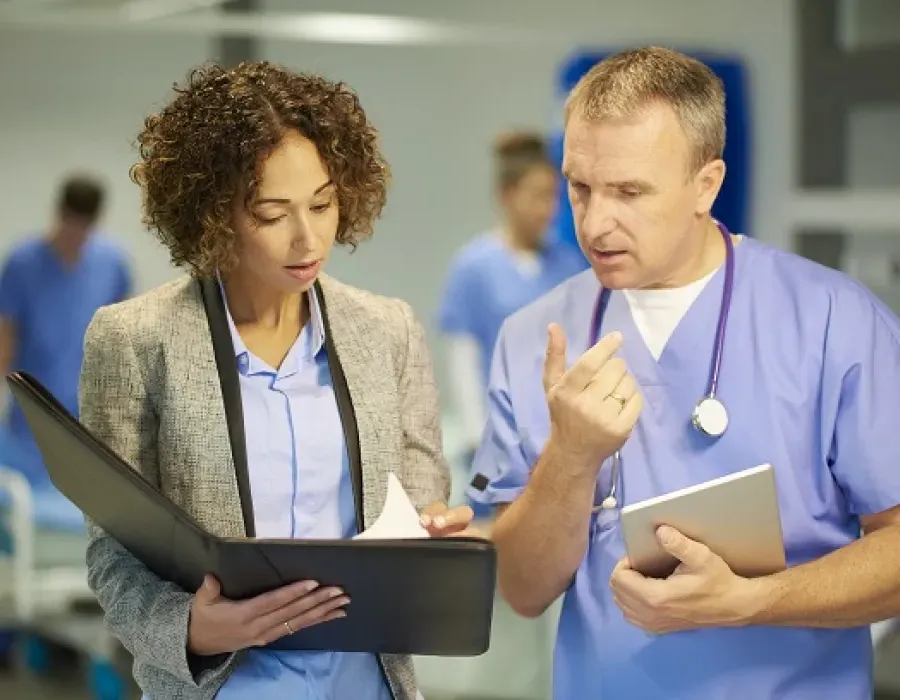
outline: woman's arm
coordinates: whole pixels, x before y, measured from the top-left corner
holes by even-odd
[[[187,653],[188,625],[192,596],[175,585],[161,580],[117,542],[88,520],[90,542],[87,551],[88,582],[105,613],[106,622],[112,632],[137,660],[162,669],[190,685],[201,685],[225,665],[228,656],[196,657]],[[80,388],[80,420],[89,430],[152,483],[158,485],[157,443],[158,423],[135,350],[134,324],[128,310],[117,306],[104,308],[97,312],[86,333]]]
[[[450,472],[443,453],[439,398],[431,357],[427,345],[423,327],[415,318],[411,308],[404,302],[402,306],[403,316],[406,327],[406,344],[401,349],[401,360],[399,378],[400,407],[405,453],[403,482],[420,509],[437,502],[446,503],[450,495]]]

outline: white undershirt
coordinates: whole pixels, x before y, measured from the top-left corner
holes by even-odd
[[[703,278],[683,287],[666,289],[626,290],[622,292],[628,304],[635,324],[652,356],[658,360],[673,332],[716,271],[715,270]],[[467,336],[454,335],[447,338],[450,379],[451,400],[461,420],[461,428],[466,446],[476,446],[480,440],[486,418],[484,390],[481,380],[479,349],[475,340]]]
[[[658,360],[673,332],[706,285],[715,274],[715,270],[706,276],[686,286],[677,288],[637,290],[623,290],[623,294],[627,301],[635,324],[654,359]]]

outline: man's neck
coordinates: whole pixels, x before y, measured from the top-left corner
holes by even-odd
[[[66,236],[62,235],[58,232],[52,232],[48,237],[50,245],[65,265],[75,265],[79,259],[82,252],[85,241],[83,239],[73,240]]]
[[[509,225],[509,224],[502,226],[501,235],[502,239],[509,249],[516,253],[531,254],[535,254],[539,252],[541,247],[541,241],[533,239],[516,231]]]
[[[719,268],[724,262],[726,255],[726,248],[723,234],[714,221],[710,219],[703,224],[699,242],[696,248],[683,263],[680,268],[652,287],[660,289],[685,287],[706,277]]]

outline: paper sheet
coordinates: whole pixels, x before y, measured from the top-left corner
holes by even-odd
[[[420,524],[420,516],[401,483],[394,473],[388,475],[387,495],[382,513],[368,529],[358,535],[353,539],[399,539],[422,538],[430,537],[429,532]]]

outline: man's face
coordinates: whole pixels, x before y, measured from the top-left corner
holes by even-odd
[[[522,243],[530,247],[541,246],[556,210],[557,200],[558,174],[548,165],[533,165],[518,181],[501,193],[501,202],[509,219],[518,235],[522,237]]]
[[[91,234],[97,222],[95,218],[81,214],[76,214],[72,212],[62,211],[59,216],[58,234],[67,244],[77,245],[83,243]]]
[[[709,164],[693,175],[691,166],[693,155],[690,143],[675,113],[667,104],[650,104],[629,118],[615,121],[589,121],[575,113],[566,126],[563,165],[578,241],[601,284],[606,287],[632,289],[677,286],[686,282],[681,279],[697,248],[698,223],[709,210],[724,176],[724,165],[719,160]]]

